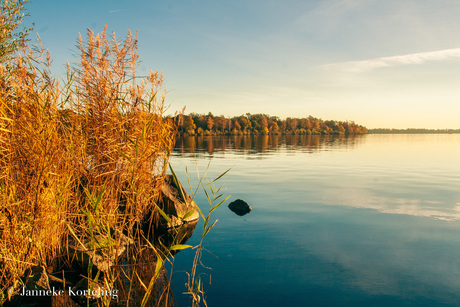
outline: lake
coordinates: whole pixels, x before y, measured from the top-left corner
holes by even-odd
[[[208,306],[437,306],[460,305],[460,134],[427,134],[423,135],[370,135],[343,137],[323,136],[255,136],[191,137],[179,139],[170,162],[183,184],[187,186],[186,166],[193,186],[197,184],[196,167],[202,175],[209,162],[208,178],[214,178],[229,168],[229,172],[215,183],[219,186],[223,184],[230,199],[211,214],[212,218],[220,220],[206,237],[203,246],[212,253],[203,252],[202,263],[210,269],[201,268]],[[187,276],[183,271],[190,271],[195,251],[185,250],[175,256],[172,283],[177,306],[186,306],[190,303],[184,293]],[[254,209],[247,215],[239,216],[228,209],[227,204],[236,199],[243,199]],[[201,235],[202,219],[187,244],[197,245]],[[205,212],[209,207],[205,194],[200,192],[195,200]]]

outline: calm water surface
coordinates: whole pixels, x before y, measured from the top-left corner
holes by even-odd
[[[179,140],[171,162],[182,182],[186,184],[185,166],[189,171],[193,186],[196,181],[196,165],[202,174],[210,161],[209,178],[216,177],[231,166],[232,170],[219,181],[224,184],[231,201],[239,198],[248,202],[254,210],[245,216],[237,216],[226,207],[229,201],[213,213],[213,218],[220,220],[207,237],[204,246],[215,255],[205,252],[202,261],[213,270],[202,269],[208,306],[460,306],[460,134],[439,135],[369,135],[354,137],[284,136],[184,138]],[[185,292],[186,273],[177,272],[172,278],[176,301],[179,306],[188,306],[188,300],[180,293]],[[176,256],[174,271],[190,271],[193,255],[192,251],[182,251]],[[200,223],[188,244],[197,244],[201,233]],[[199,195],[195,200],[204,209],[208,208],[204,195]]]

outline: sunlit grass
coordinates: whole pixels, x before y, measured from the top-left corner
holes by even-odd
[[[162,210],[159,200],[177,129],[172,119],[164,116],[165,93],[162,73],[152,72],[142,78],[135,73],[139,62],[136,36],[129,32],[125,39],[119,41],[113,33],[109,38],[105,29],[97,35],[88,29],[86,40],[79,36],[77,45],[79,57],[76,64],[67,66],[66,79],[53,78],[49,71],[52,57],[40,44],[28,49],[25,38],[31,29],[21,29],[25,0],[2,1],[0,32],[0,282],[0,305],[11,299],[26,287],[48,289],[48,282],[29,281],[36,275],[60,284],[60,288],[70,292],[69,284],[88,292],[99,289],[111,294],[97,299],[83,296],[77,299],[83,305],[169,306],[175,304],[171,289],[172,267],[168,278],[165,263],[173,264],[175,252],[193,247],[184,243],[197,223],[171,229],[165,237],[157,230],[161,218],[169,223],[173,219],[180,223],[199,211],[205,223],[201,240],[195,248],[197,257],[192,264],[187,290],[193,305],[206,304],[200,278],[196,273],[204,237],[215,224],[208,226],[210,215],[223,201],[213,204],[222,196],[213,187],[214,181],[200,184],[211,205],[207,217],[192,200],[193,208],[174,217]],[[187,199],[172,168],[175,183],[183,200]]]
[[[107,306],[115,301],[119,304],[169,306],[175,303],[170,287],[175,253],[183,249],[195,248],[196,252],[185,293],[191,296],[191,305],[206,304],[200,276],[197,272],[203,247],[203,240],[217,221],[211,223],[210,214],[226,200],[220,188],[216,189],[213,184],[227,172],[210,182],[204,175],[194,190],[190,185],[192,199],[201,188],[208,200],[210,207],[206,216],[198,206],[175,219],[186,219],[198,210],[205,223],[199,245],[193,247],[182,243],[195,227],[187,225],[170,230],[171,240],[152,243],[158,237],[155,230],[161,218],[170,223],[172,218],[157,205],[177,130],[175,123],[163,116],[164,106],[163,74],[152,72],[142,79],[135,74],[138,61],[136,37],[129,33],[125,40],[118,40],[114,34],[108,39],[105,30],[98,34],[88,31],[86,41],[79,37],[79,61],[74,67],[68,66],[66,81],[50,77],[50,54],[41,45],[33,49],[24,48],[7,67],[2,66],[0,86],[0,304],[16,295],[27,282],[29,269],[41,268],[62,282],[62,288],[71,281],[64,276],[77,265],[83,269],[80,281],[90,290],[101,288],[118,293],[116,297],[103,296],[95,303]],[[175,172],[171,169],[176,187],[180,185]],[[171,271],[168,278],[165,263],[171,263]],[[179,188],[181,199],[186,200],[184,189]]]
[[[137,78],[135,69],[138,62],[136,38],[130,34],[121,42],[113,35],[109,40],[105,31],[96,35],[89,31],[87,40],[79,39],[80,61],[75,67],[68,67],[68,75],[64,85],[51,77],[49,71],[50,57],[43,49],[23,51],[9,68],[3,70],[0,86],[0,195],[0,275],[3,298],[21,285],[24,272],[32,266],[50,267],[58,256],[66,255],[70,262],[74,256],[70,251],[72,246],[94,254],[96,250],[106,257],[115,254],[125,236],[140,246],[140,225],[148,215],[157,224],[159,216],[154,207],[174,142],[175,127],[172,122],[163,118],[164,93],[162,89],[163,75],[154,71],[144,78]],[[99,277],[107,287],[112,287],[115,278],[109,272]]]

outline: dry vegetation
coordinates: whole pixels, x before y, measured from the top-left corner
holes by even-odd
[[[154,206],[174,141],[175,125],[163,117],[164,92],[162,88],[163,75],[152,71],[147,78],[137,78],[135,69],[138,62],[136,37],[130,34],[122,42],[114,36],[108,38],[105,31],[96,35],[89,31],[86,41],[79,37],[80,62],[73,68],[69,67],[67,79],[63,82],[50,76],[49,69],[50,56],[40,46],[37,50],[23,49],[10,60],[1,62],[0,97],[0,278],[1,293],[0,303],[21,286],[24,271],[32,266],[51,267],[57,258],[67,254],[67,260],[72,260],[71,246],[78,246],[89,251],[94,246],[108,256],[120,247],[120,242],[125,235],[139,243],[142,233],[138,229],[147,216],[155,223]],[[106,288],[112,287],[117,277],[109,272],[99,277]],[[139,250],[145,248],[138,243]]]
[[[63,290],[70,284],[89,290],[117,291],[116,297],[108,295],[93,301],[85,301],[89,305],[166,306],[174,303],[170,288],[175,252],[192,247],[181,243],[194,231],[196,224],[173,228],[169,234],[159,233],[154,226],[161,218],[171,223],[170,217],[157,204],[177,130],[176,124],[169,118],[164,117],[164,101],[163,74],[151,71],[147,77],[138,77],[135,72],[138,61],[136,37],[129,32],[124,40],[106,36],[106,29],[97,35],[88,29],[86,41],[80,35],[78,41],[79,60],[72,68],[68,63],[66,80],[52,78],[50,71],[50,54],[40,45],[28,49],[25,38],[30,29],[20,29],[25,0],[2,0],[0,18],[0,306],[23,289],[50,288],[48,281],[44,284],[33,276],[49,278]],[[211,182],[202,176],[195,191],[189,184],[193,199],[199,189],[204,191],[210,206],[207,215],[197,206],[178,218],[184,219],[197,209],[204,222],[200,243],[193,247],[196,251],[185,289],[192,305],[206,304],[200,274],[196,269],[201,263],[202,241],[217,221],[211,222],[210,213],[226,201],[220,188],[214,188],[214,182],[223,176],[225,172]],[[181,199],[186,200],[184,190],[178,188]],[[69,296],[64,296],[62,304],[71,303]],[[171,168],[175,184],[179,187],[177,178]],[[165,265],[170,262],[169,278]]]

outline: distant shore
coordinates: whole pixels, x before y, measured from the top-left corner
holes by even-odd
[[[230,118],[221,115],[216,117],[212,113],[204,114],[191,113],[187,115],[181,114],[172,117],[178,128],[178,132],[182,135],[271,135],[269,134],[278,135],[339,135],[362,134],[369,133],[367,128],[352,121],[346,121],[324,120],[310,116],[297,118],[289,117],[285,119],[281,119],[276,116],[272,116],[265,114],[247,114]]]
[[[380,128],[376,129],[369,129],[369,134],[455,134],[460,133],[460,129],[428,129],[418,128],[396,129],[389,129]]]
[[[369,134],[367,133],[350,133],[328,132],[314,132],[314,133],[307,131],[299,131],[277,132],[272,132],[264,133],[266,132],[242,131],[227,131],[223,132],[219,131],[212,131],[206,130],[201,132],[195,133],[182,132],[178,131],[178,135],[183,137],[184,136],[258,136],[265,135],[269,136],[278,135],[276,136],[285,135],[316,135],[314,136],[323,135],[333,135],[337,136],[358,135]]]

